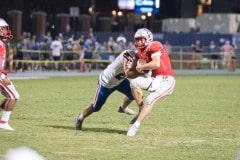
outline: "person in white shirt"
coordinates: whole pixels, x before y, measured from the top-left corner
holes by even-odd
[[[116,42],[120,43],[118,42],[122,41],[123,45],[126,45],[127,41],[126,37],[124,37],[122,33],[116,38]]]
[[[63,47],[62,43],[59,39],[57,36],[54,41],[53,40],[50,46],[51,51],[52,49],[52,59],[57,62],[55,62],[55,68],[53,69],[57,70],[60,70],[59,66],[59,62],[62,58],[62,53]]]

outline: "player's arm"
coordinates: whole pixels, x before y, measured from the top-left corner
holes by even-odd
[[[149,62],[144,64],[139,62],[139,60],[136,67],[136,69],[138,72],[143,72],[145,70],[150,70],[160,67],[160,59],[161,53],[162,52],[158,51],[154,53],[153,53],[151,57],[152,60]]]
[[[133,79],[141,75],[143,75],[143,73],[137,72],[135,68],[136,66],[133,61],[132,61],[128,59],[124,58],[124,64],[123,66],[125,74],[127,78]]]

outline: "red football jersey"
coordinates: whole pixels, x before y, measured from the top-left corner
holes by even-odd
[[[4,42],[0,40],[0,73],[6,74],[6,72],[4,68],[6,57],[6,46]]]
[[[140,59],[143,59],[149,62],[152,60],[151,55],[155,53],[160,51],[161,55],[160,56],[160,67],[156,68],[152,70],[152,77],[155,77],[161,75],[165,75],[174,76],[174,75],[170,61],[170,59],[163,46],[160,42],[156,41],[154,41],[150,43],[146,49],[142,51],[138,49],[138,55]]]

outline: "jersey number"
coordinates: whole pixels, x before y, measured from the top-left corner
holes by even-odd
[[[125,74],[121,73],[115,76],[116,79],[120,80],[125,78]]]

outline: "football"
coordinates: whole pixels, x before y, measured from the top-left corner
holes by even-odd
[[[142,64],[142,65],[147,63],[146,60],[142,59],[138,59],[138,63]]]
[[[147,61],[143,59],[138,59],[138,63],[142,65],[147,63]],[[148,70],[143,70],[144,73],[148,73],[150,71]]]

